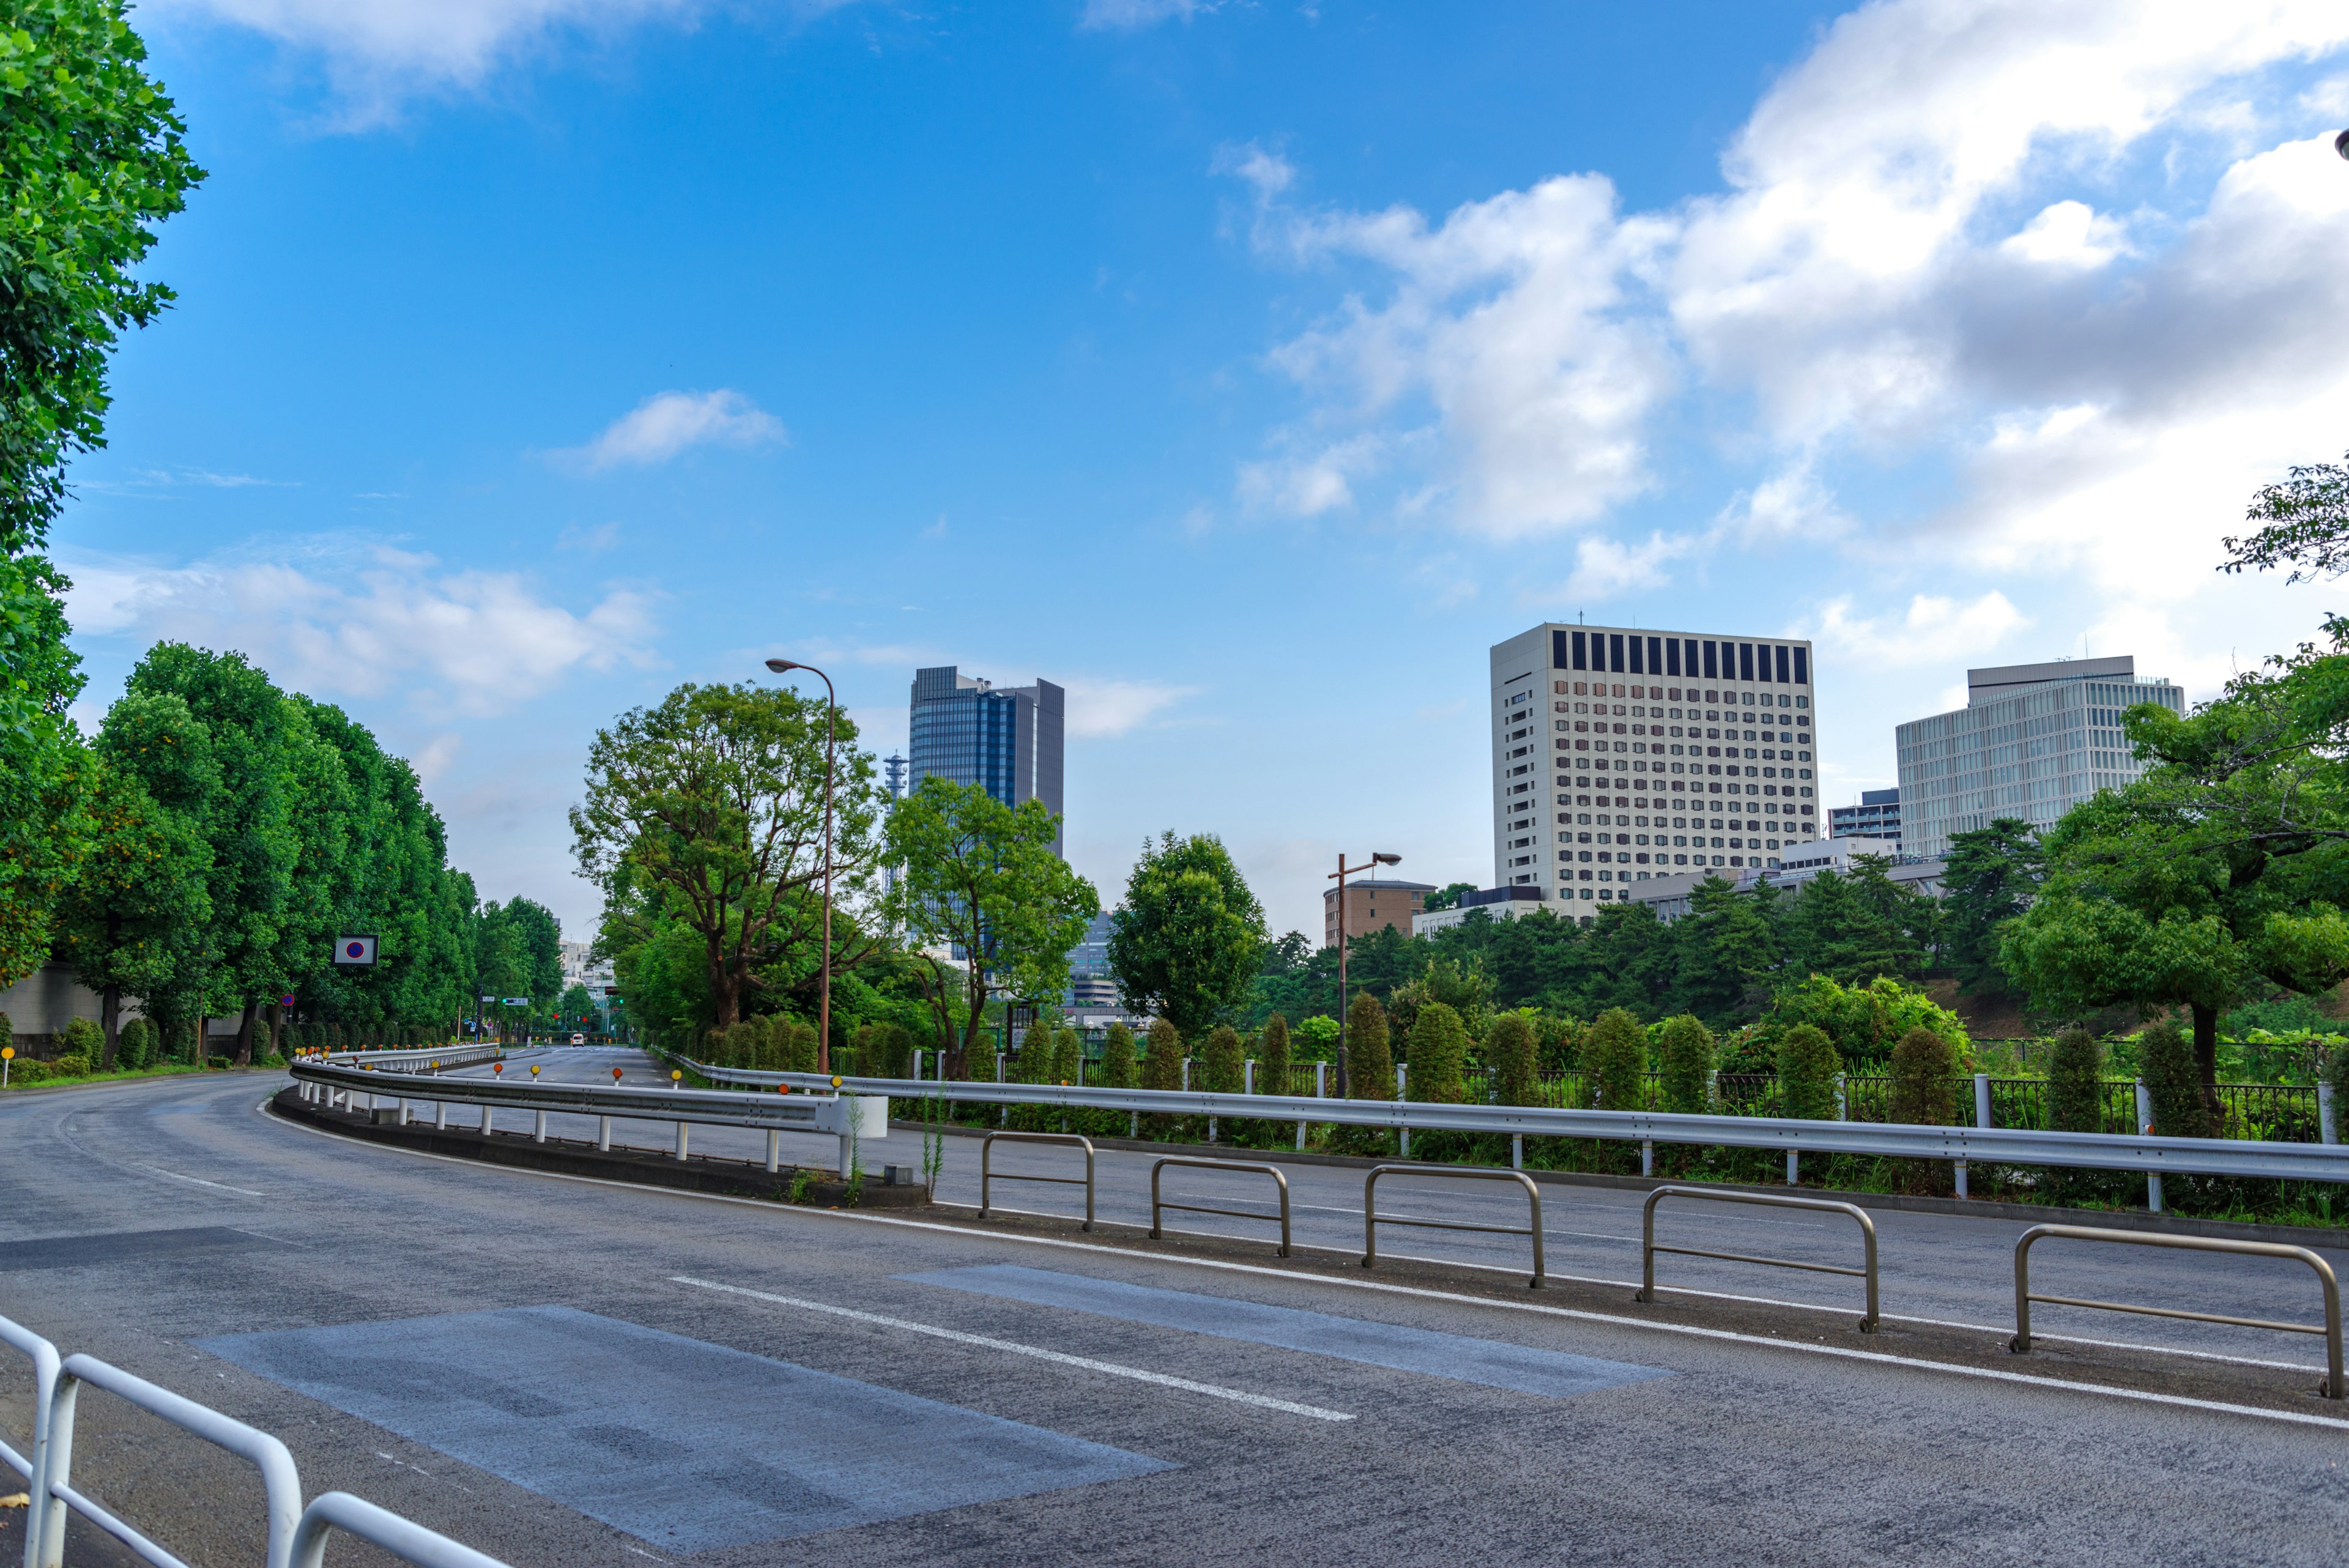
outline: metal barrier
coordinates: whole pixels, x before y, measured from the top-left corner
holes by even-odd
[[[1150,1174],[1152,1211],[1150,1239],[1161,1239],[1161,1210],[1167,1210],[1253,1219],[1264,1218],[1251,1211],[1163,1201],[1160,1195],[1160,1172],[1166,1166],[1267,1174],[1274,1179],[1278,1187],[1280,1238],[1277,1255],[1286,1258],[1291,1255],[1290,1197],[1285,1173],[1271,1164],[1227,1161],[1191,1157],[1162,1157],[1154,1162]]]
[[[418,1568],[505,1568],[497,1561],[346,1492],[333,1490],[313,1500],[298,1520],[293,1537],[292,1568],[323,1568],[325,1549],[330,1531],[339,1530],[366,1542]]]
[[[1546,1276],[1539,1194],[1534,1181],[1521,1172],[1411,1165],[1380,1165],[1373,1168],[1366,1176],[1364,1209],[1366,1238],[1362,1267],[1375,1266],[1375,1228],[1383,1217],[1387,1224],[1529,1236],[1532,1246],[1534,1271],[1529,1288],[1541,1289]],[[1529,1227],[1520,1228],[1378,1215],[1373,1197],[1379,1177],[1392,1173],[1447,1179],[1498,1180],[1520,1184],[1528,1197],[1531,1215]]]
[[[1077,1145],[1084,1148],[1085,1174],[1082,1179],[1073,1178],[1008,1174],[999,1179],[1053,1184],[1081,1185],[1085,1191],[1085,1214],[1082,1229],[1088,1232],[1092,1229],[1095,1207],[1094,1167],[1096,1151],[1090,1139],[1080,1135],[990,1130],[983,1136],[981,1153],[981,1199],[977,1215],[984,1220],[989,1206],[991,1175],[990,1161],[992,1144],[998,1140]]]
[[[2029,1354],[2033,1345],[2028,1311],[2033,1302],[2325,1336],[2327,1347],[2327,1376],[2318,1393],[2336,1400],[2344,1397],[2343,1334],[2339,1284],[2333,1271],[2323,1258],[2308,1249],[2284,1244],[2144,1233],[2048,1223],[2029,1228],[2017,1241],[2015,1261],[2017,1332],[2009,1346],[2015,1354]],[[2325,1322],[2321,1325],[2292,1324],[2236,1316],[2034,1293],[2029,1288],[2029,1252],[2034,1242],[2045,1237],[2151,1246],[2240,1255],[2297,1259],[2314,1270],[2322,1289]]]
[[[22,1455],[0,1439],[0,1458],[27,1481],[26,1550],[25,1559],[28,1566],[36,1563],[36,1549],[44,1535],[43,1523],[48,1499],[40,1480],[47,1463],[51,1408],[61,1362],[57,1352],[50,1342],[8,1320],[0,1317],[0,1339],[24,1352],[33,1361],[36,1396],[31,1455]]]
[[[1652,1189],[1643,1206],[1642,1241],[1643,1282],[1634,1299],[1651,1303],[1656,1298],[1654,1257],[1660,1252],[1738,1262],[1862,1278],[1865,1282],[1866,1312],[1858,1325],[1862,1333],[1876,1333],[1880,1321],[1877,1239],[1871,1219],[1854,1204],[1832,1200],[1721,1191],[1668,1184]],[[1667,1197],[1837,1212],[1847,1215],[1859,1223],[1864,1243],[1864,1265],[1857,1269],[1776,1258],[1656,1244],[1654,1238],[1655,1211],[1659,1202]]]

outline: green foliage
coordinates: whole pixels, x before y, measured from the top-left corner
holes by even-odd
[[[818,1039],[814,1025],[809,1022],[777,1016],[768,1022],[773,1071],[807,1074],[819,1071]]]
[[[2287,992],[2271,999],[2252,1002],[2229,1010],[2218,1023],[2221,1037],[2242,1039],[2258,1033],[2288,1037],[2313,1034],[2349,1033],[2349,1022],[2328,1018],[2313,998]]]
[[[2323,1082],[2332,1086],[2335,1138],[2339,1143],[2349,1144],[2349,1041],[2335,1044],[2325,1052],[2322,1071]]]
[[[1392,989],[1386,1004],[1393,1031],[1408,1041],[1415,1038],[1416,1014],[1423,1006],[1436,1002],[1449,1007],[1472,1034],[1478,1034],[1489,1023],[1491,982],[1479,961],[1473,954],[1464,962],[1452,957],[1431,957],[1418,977]]]
[[[1286,1019],[1276,1012],[1266,1023],[1259,1037],[1257,1085],[1259,1093],[1283,1096],[1296,1091],[1290,1081],[1290,1056],[1289,1033]]]
[[[1238,1034],[1227,1024],[1219,1024],[1210,1031],[1205,1043],[1199,1081],[1194,1085],[1207,1093],[1230,1095],[1243,1092],[1245,1076],[1245,1053]]]
[[[78,1017],[71,1020],[57,1038],[63,1053],[80,1056],[89,1061],[96,1061],[100,1055],[104,1044],[103,1034],[98,1024],[89,1019]]]
[[[1599,1014],[1585,1035],[1579,1051],[1586,1104],[1590,1107],[1615,1110],[1639,1110],[1646,1107],[1647,1041],[1645,1032],[1630,1012],[1617,1007]]]
[[[1663,1108],[1673,1113],[1702,1114],[1711,1110],[1711,1075],[1715,1071],[1715,1042],[1712,1032],[1692,1014],[1679,1014],[1666,1021],[1659,1034],[1657,1057]]]
[[[1951,1043],[1942,1033],[1920,1024],[1906,1031],[1891,1053],[1889,1065],[1893,1082],[1891,1113],[1893,1121],[1912,1125],[1948,1126],[1957,1122],[1958,1096],[1955,1077],[1960,1064]]]
[[[1427,1103],[1457,1104],[1468,1098],[1464,1075],[1468,1045],[1467,1033],[1459,1013],[1446,1002],[1429,1001],[1420,1006],[1413,1025],[1406,1086],[1410,1099]]]
[[[1146,840],[1113,921],[1108,943],[1109,966],[1127,1003],[1170,1020],[1188,1036],[1195,1036],[1225,1011],[1243,1006],[1261,969],[1267,935],[1262,909],[1219,839],[1204,834],[1179,840],[1169,830],[1154,845]]]
[[[1142,1065],[1143,1081],[1141,1086],[1148,1090],[1179,1090],[1183,1088],[1185,1048],[1181,1034],[1172,1023],[1163,1017],[1154,1020],[1149,1029],[1145,1054]]]
[[[1485,1064],[1493,1069],[1495,1103],[1509,1106],[1531,1106],[1537,1102],[1537,1045],[1533,1019],[1524,1011],[1513,1011],[1500,1014],[1490,1026],[1484,1042],[1483,1054]]]
[[[1386,1012],[1376,998],[1366,991],[1356,994],[1349,1005],[1343,1042],[1349,1098],[1374,1100],[1395,1099],[1395,1079]]]
[[[1082,1041],[1075,1029],[1065,1025],[1056,1030],[1052,1083],[1074,1085],[1079,1077],[1079,1064],[1082,1055]]]
[[[1010,1065],[1013,1081],[1027,1084],[1048,1085],[1056,1081],[1054,1076],[1057,1044],[1053,1029],[1040,1019],[1028,1029],[1020,1039],[1014,1062]]]
[[[2074,1132],[2099,1132],[2103,1130],[2103,1049],[2091,1032],[2075,1026],[2059,1033],[2053,1043],[2048,1065],[2047,1100],[2049,1130]]]
[[[2288,563],[2294,567],[2286,584],[2340,575],[2349,568],[2349,466],[2328,463],[2291,467],[2287,481],[2261,487],[2246,512],[2247,520],[2266,524],[2246,538],[2228,537],[2223,541],[2231,556],[2220,569],[2237,574],[2247,567],[2268,569]]]
[[[1455,882],[1428,895],[1423,906],[1423,909],[1430,912],[1457,908],[1461,896],[1477,890],[1475,884],[1466,882]]]
[[[1837,1078],[1844,1070],[1844,1063],[1828,1033],[1811,1023],[1798,1023],[1785,1030],[1778,1040],[1777,1061],[1781,1098],[1780,1114],[1792,1119],[1840,1120],[1837,1099]]]
[[[2141,1075],[2152,1104],[2155,1135],[2163,1137],[2204,1137],[2214,1134],[2191,1044],[2173,1019],[2164,1018],[2148,1026],[2138,1038]]]
[[[84,686],[78,658],[67,645],[62,595],[67,584],[48,561],[36,556],[0,557],[0,987],[35,971],[49,957],[50,912],[84,852],[89,827],[82,807],[88,786],[88,761],[66,711]],[[10,423],[0,411],[0,431]]]
[[[1292,1033],[1292,1040],[1302,1043],[1299,1052],[1302,1059],[1322,1061],[1332,1060],[1341,1031],[1337,1018],[1323,1014],[1304,1018],[1296,1024]]]
[[[134,1072],[144,1070],[153,1064],[155,1057],[155,1031],[151,1023],[141,1017],[123,1023],[119,1032],[117,1060],[122,1069]]]
[[[68,1052],[52,1059],[45,1064],[48,1073],[56,1076],[78,1078],[89,1075],[93,1067],[93,1056],[82,1052]]]
[[[2044,857],[2033,826],[2024,819],[1997,818],[1986,827],[1953,834],[1943,878],[1942,953],[1945,965],[1957,972],[1962,992],[2002,990],[2007,978],[1999,965],[2000,927],[2024,912],[2044,877]]]
[[[1136,1064],[1133,1037],[1128,1026],[1120,1022],[1112,1023],[1106,1033],[1101,1064],[1101,1082],[1105,1087],[1130,1088],[1136,1086]]]
[[[1765,1038],[1773,1040],[1793,1026],[1807,1023],[1825,1031],[1847,1060],[1873,1066],[1883,1062],[1899,1039],[1915,1028],[1926,1028],[1947,1040],[1961,1064],[1966,1059],[1966,1037],[1961,1019],[1920,992],[1885,976],[1863,985],[1847,987],[1824,975],[1814,975],[1777,993],[1763,1023]]]

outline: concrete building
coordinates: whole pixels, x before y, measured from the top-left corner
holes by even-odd
[[[1418,937],[1463,924],[1474,910],[1482,909],[1489,919],[1515,920],[1542,909],[1565,918],[1571,913],[1559,905],[1543,897],[1539,888],[1521,886],[1476,890],[1463,894],[1456,907],[1415,914],[1412,919],[1412,934]]]
[[[1426,895],[1438,889],[1433,885],[1390,879],[1350,879],[1346,885],[1347,940],[1351,940],[1389,926],[1413,930],[1413,918],[1423,910]],[[1325,947],[1338,945],[1338,893],[1334,882],[1325,889]]]
[[[1834,839],[1816,842],[1791,854],[1795,857],[1779,867],[1747,867],[1740,871],[1693,873],[1670,876],[1635,886],[1630,898],[1653,909],[1661,920],[1669,923],[1692,911],[1692,894],[1707,875],[1723,876],[1738,893],[1752,892],[1764,881],[1790,893],[1827,869],[1848,875],[1853,860],[1872,854],[1890,859],[1898,846],[1885,840]],[[1886,868],[1889,880],[1928,897],[1943,898],[1946,861],[1903,857]]]
[[[1812,645],[1805,641],[1544,624],[1491,649],[1495,880],[1498,886],[1533,888],[1573,918],[1588,918],[1599,903],[1628,898],[1640,883],[1702,867],[1736,871],[1772,865],[1785,849],[1820,837],[1815,764],[1819,733]]]
[[[2183,691],[2164,678],[2139,680],[2130,656],[1970,670],[1966,708],[1902,723],[1896,730],[1904,848],[1926,859],[1946,857],[1953,834],[1985,827],[2001,816],[2025,819],[2044,831],[2074,806],[2103,789],[2127,784],[2144,774],[2120,731],[2121,713],[2133,705],[2150,701],[2182,713]]]
[[[1092,919],[1082,937],[1069,951],[1071,983],[1070,1002],[1076,1006],[1117,1008],[1120,999],[1117,985],[1109,971],[1108,943],[1113,926],[1113,911],[1103,910]]]
[[[964,677],[951,666],[917,670],[912,687],[909,731],[909,768],[915,782],[935,774],[962,784],[978,784],[996,799],[1015,806],[1035,798],[1057,816],[1063,812],[1064,690],[1040,679],[1029,687],[998,689],[984,679]],[[1054,853],[1063,851],[1064,835],[1055,835]]]
[[[1900,839],[1900,791],[1896,787],[1891,789],[1863,791],[1857,805],[1832,808],[1828,811],[1829,836],[1837,838],[1857,836],[1897,842]]]

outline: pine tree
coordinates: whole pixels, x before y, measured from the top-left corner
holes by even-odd
[[[1288,1025],[1282,1013],[1275,1012],[1266,1022],[1260,1037],[1257,1080],[1258,1092],[1268,1095],[1284,1096],[1289,1093],[1290,1059]]]
[[[1129,1027],[1122,1022],[1112,1023],[1107,1033],[1101,1065],[1101,1081],[1104,1086],[1113,1088],[1131,1088],[1135,1086],[1136,1064],[1133,1036]]]
[[[1164,1017],[1154,1021],[1148,1033],[1146,1052],[1142,1064],[1143,1088],[1149,1090],[1180,1091],[1183,1087],[1184,1041],[1174,1025]]]
[[[1712,1109],[1712,1076],[1717,1061],[1713,1033],[1694,1015],[1683,1013],[1665,1021],[1659,1041],[1658,1064],[1664,1108],[1678,1114],[1704,1114]]]
[[[1537,1046],[1534,1025],[1524,1012],[1514,1011],[1499,1015],[1488,1032],[1483,1051],[1486,1062],[1494,1070],[1494,1096],[1495,1104],[1522,1106],[1536,1105],[1538,1096]]]
[[[1778,1064],[1782,1116],[1797,1119],[1840,1120],[1836,1095],[1837,1076],[1843,1072],[1843,1063],[1830,1038],[1815,1025],[1798,1024],[1785,1031],[1778,1045]]]
[[[1630,1012],[1618,1008],[1606,1011],[1594,1022],[1582,1044],[1581,1059],[1586,1103],[1593,1107],[1612,1110],[1645,1110],[1646,1032]]]
[[[1457,1104],[1467,1098],[1464,1076],[1468,1042],[1465,1028],[1456,1010],[1444,1002],[1426,1002],[1420,1006],[1410,1038],[1410,1068],[1406,1081],[1410,1099],[1425,1103]]]
[[[2152,1104],[2155,1135],[2162,1137],[2202,1137],[2213,1135],[2192,1043],[2172,1019],[2165,1018],[2147,1027],[2140,1036],[2141,1073]]]
[[[1895,1046],[1889,1061],[1893,1085],[1891,1113],[1895,1123],[1946,1127],[1956,1121],[1957,1102],[1955,1078],[1959,1067],[1956,1054],[1947,1037],[1920,1024],[1909,1030]]]
[[[1375,997],[1366,991],[1357,993],[1349,1006],[1345,1039],[1345,1056],[1350,1096],[1356,1099],[1390,1100],[1395,1098],[1395,1075],[1390,1048],[1386,1013]]]
[[[2101,1133],[2104,1120],[2103,1051],[2097,1039],[2087,1030],[2077,1026],[2061,1032],[2054,1041],[2049,1064],[2046,1094],[2048,1129],[2055,1131]]]

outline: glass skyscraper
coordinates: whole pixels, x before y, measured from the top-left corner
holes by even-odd
[[[995,799],[1015,806],[1035,798],[1058,817],[1063,810],[1063,753],[1065,699],[1062,688],[1040,679],[1027,688],[997,688],[988,680],[960,676],[957,666],[917,670],[912,688],[909,732],[910,771],[915,782],[935,774],[958,784],[981,785]],[[1056,855],[1063,851],[1063,836],[1057,832],[1052,845]]]

